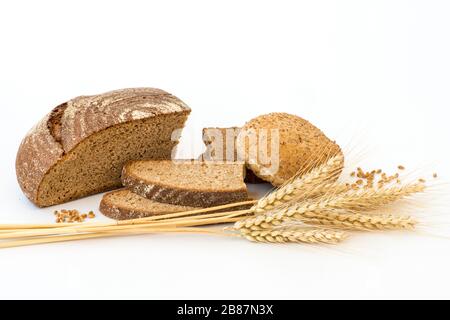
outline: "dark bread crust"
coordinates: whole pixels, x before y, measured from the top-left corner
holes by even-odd
[[[246,188],[239,189],[232,192],[229,191],[191,190],[179,187],[160,184],[154,184],[149,181],[145,181],[133,173],[129,168],[132,163],[125,165],[122,172],[122,185],[135,193],[141,196],[154,201],[164,203],[184,206],[197,207],[208,207],[221,205],[248,200],[248,193]]]
[[[37,199],[38,189],[41,182],[48,170],[63,157],[64,151],[61,145],[54,138],[50,132],[47,125],[50,119],[50,114],[48,114],[29,132],[22,142],[19,148],[16,159],[16,173],[19,185],[28,199],[37,205]]]
[[[48,172],[60,161],[65,161],[67,155],[87,138],[101,131],[117,125],[169,114],[178,114],[186,116],[190,113],[190,109],[181,100],[162,90],[150,88],[138,88],[118,90],[94,96],[84,96],[73,99],[56,107],[37,124],[24,138],[18,150],[16,161],[16,172],[19,185],[26,196],[34,203],[39,206],[39,191],[41,183]]]

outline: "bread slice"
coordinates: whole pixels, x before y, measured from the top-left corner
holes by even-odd
[[[153,216],[201,209],[197,207],[182,206],[157,202],[140,196],[128,189],[121,189],[114,191],[105,194],[101,200],[99,210],[107,217],[117,220],[122,220],[135,219]],[[243,210],[249,209],[251,204],[240,206],[213,211],[214,212],[221,212]]]
[[[193,210],[198,208],[168,204],[156,202],[140,196],[127,189],[123,189],[107,193],[103,197],[101,201],[99,210],[106,216],[113,219],[118,220],[137,219],[152,216]]]
[[[203,141],[206,147],[205,152],[200,156],[200,160],[207,161],[226,161],[228,162],[239,161],[236,145],[236,140],[241,128],[237,127],[221,128],[211,128],[203,128]],[[252,184],[266,183],[267,182],[258,177],[250,170],[246,170],[245,178],[245,182]]]
[[[176,129],[182,128],[191,110],[181,100],[162,90],[149,88],[118,90],[99,95],[78,97],[58,106],[36,125],[24,139],[17,154],[16,169],[19,185],[27,197],[38,206],[44,207],[62,203],[93,194],[121,187],[120,175],[124,164],[130,160],[147,159],[170,159],[174,148],[178,142],[173,134]]]
[[[318,165],[326,161],[331,156],[342,154],[341,148],[335,142],[331,140],[319,129],[307,121],[295,115],[284,113],[271,113],[254,118],[246,123],[240,130],[237,140],[237,150],[240,159],[243,159],[249,169],[262,179],[271,183],[275,186],[281,186],[292,177],[300,170],[306,170],[311,163]],[[269,160],[275,161],[260,161],[262,154],[269,150],[268,155]],[[251,141],[259,141],[259,145],[256,146],[256,153],[252,151],[253,146]],[[276,138],[271,134],[279,134]],[[278,149],[271,150],[274,146]]]
[[[139,195],[155,201],[177,205],[197,207],[208,207],[248,200],[247,188],[244,182],[244,163],[203,162],[194,160],[160,161],[149,161],[133,161],[124,166],[122,174],[122,181],[123,185]]]

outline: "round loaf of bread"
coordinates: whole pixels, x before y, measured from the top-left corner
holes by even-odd
[[[253,171],[256,176],[277,186],[281,186],[301,170],[307,170],[313,165],[315,166],[325,162],[331,156],[343,153],[339,146],[334,142],[327,138],[323,132],[307,121],[297,116],[285,113],[270,113],[253,119],[248,122],[242,127],[237,140],[237,146],[239,158],[245,161],[248,168]]]
[[[82,96],[71,100],[56,107],[33,128],[22,141],[16,159],[16,169],[19,185],[27,197],[38,206],[44,207],[62,203],[93,194],[121,187],[120,175],[124,164],[130,160],[149,159],[170,159],[174,148],[178,142],[178,136],[173,134],[175,130],[182,128],[191,110],[181,100],[162,90],[149,88],[119,90],[92,96]]]

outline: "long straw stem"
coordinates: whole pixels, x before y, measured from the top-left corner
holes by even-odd
[[[167,214],[161,215],[156,215],[149,217],[111,222],[103,223],[96,223],[82,224],[82,226],[106,226],[121,225],[138,224],[153,221],[166,220],[174,218],[179,218],[193,216],[216,211],[240,206],[256,204],[256,200],[248,201],[242,202],[219,206],[208,208],[199,209]],[[6,224],[0,225],[0,231],[15,231],[25,229],[38,229],[61,228],[72,228],[76,224],[70,223],[61,223],[59,224]],[[244,215],[250,212],[248,210],[242,210],[238,211],[232,211],[215,213],[216,216],[226,216],[231,213],[240,212]],[[201,217],[208,217],[208,215],[201,215]]]
[[[215,217],[218,214],[210,214],[214,217],[208,218],[204,216],[198,217],[193,217],[193,219],[188,220],[185,218],[172,219],[175,221],[160,221],[135,224],[121,225],[114,224],[112,225],[104,225],[100,226],[96,225],[82,225],[69,227],[45,229],[23,230],[1,234],[0,235],[0,239],[8,239],[29,237],[70,234],[103,232],[117,230],[129,230],[146,227],[148,228],[169,227],[177,228],[182,227],[188,227],[208,225],[214,224],[235,222],[242,219],[242,214],[248,212],[244,210],[221,216]]]
[[[240,236],[232,233],[226,233],[221,230],[206,229],[198,228],[137,228],[130,231],[115,230],[112,232],[101,233],[85,234],[67,235],[35,238],[22,240],[10,241],[0,243],[0,248],[8,248],[41,244],[72,241],[108,237],[133,235],[153,233],[185,233],[206,234],[228,236]]]

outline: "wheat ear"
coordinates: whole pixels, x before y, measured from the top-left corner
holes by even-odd
[[[335,220],[340,215],[356,215],[361,211],[369,211],[378,209],[392,202],[417,192],[424,191],[424,186],[420,184],[409,185],[409,186],[389,188],[364,190],[358,191],[351,191],[339,194],[333,197],[323,197],[320,199],[310,200],[298,203],[276,210],[267,212],[254,217],[249,218],[236,222],[234,226],[236,230],[247,229],[251,229],[255,226],[267,229],[281,225],[286,219],[293,218],[301,220],[309,218]],[[397,222],[395,219],[391,222]]]
[[[336,244],[344,240],[349,236],[345,231],[317,228],[279,228],[281,229],[265,230],[255,230],[243,233],[241,235],[248,240],[253,242],[274,243],[302,243],[315,244],[319,243],[332,244]]]
[[[330,158],[323,164],[313,168],[312,170],[302,175],[299,174],[288,183],[259,200],[250,210],[254,213],[260,213],[268,211],[294,200],[306,199],[309,196],[314,197],[323,192],[327,192],[332,185],[330,182],[338,177],[342,170],[344,159],[342,155],[337,155]]]
[[[409,216],[393,215],[388,214],[382,215],[354,214],[356,213],[346,214],[329,213],[325,215],[321,214],[314,215],[309,213],[308,217],[302,216],[295,217],[295,219],[300,221],[306,224],[322,226],[333,227],[350,230],[366,231],[375,230],[414,230],[417,224],[416,220]]]
[[[322,205],[328,208],[344,209],[346,210],[358,212],[363,211],[371,211],[379,209],[396,201],[407,197],[413,194],[422,193],[425,189],[425,185],[421,183],[415,183],[397,187],[379,188],[372,188],[356,190],[352,190],[336,195],[326,196],[320,201]]]

